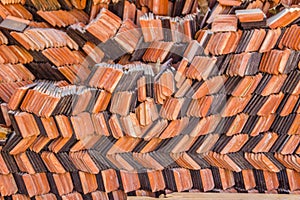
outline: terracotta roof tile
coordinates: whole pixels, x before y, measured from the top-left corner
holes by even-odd
[[[193,40],[189,42],[188,46],[185,51],[183,55],[183,57],[187,59],[190,62],[192,62],[195,56],[201,55],[202,54],[204,49],[203,48],[196,40]]]
[[[95,200],[101,199],[106,200],[110,199],[108,198],[108,194],[104,192],[97,191],[92,193],[91,192],[92,199]]]
[[[62,199],[65,200],[70,200],[74,199],[83,200],[82,195],[81,194],[77,192],[72,192],[74,193],[67,194],[62,196]]]
[[[294,180],[300,168],[298,137],[299,133],[299,53],[298,24],[296,2],[281,2],[287,6],[278,12],[274,9],[280,2],[271,2],[252,1],[245,4],[239,1],[229,1],[209,2],[210,14],[198,19],[196,11],[197,1],[166,1],[162,4],[142,1],[139,6],[133,2],[65,1],[49,1],[44,3],[34,0],[31,4],[20,2],[1,1],[0,14],[4,19],[1,23],[0,45],[0,80],[1,111],[0,116],[0,161],[1,169],[0,194],[13,199],[61,199],[126,199],[126,195],[151,196],[178,191],[200,192],[215,191],[225,192],[296,193],[299,188]],[[150,11],[168,16],[153,15]],[[201,4],[200,10],[209,9]],[[266,29],[266,22],[271,29]]]
[[[254,177],[253,171],[251,170],[243,170],[242,172],[242,176],[244,184],[245,189],[247,190],[251,190],[251,189],[255,188],[256,184]]]
[[[0,4],[0,16],[4,19],[8,16],[10,15],[16,17],[17,17],[28,20],[32,20],[33,16],[32,15],[22,4],[16,3],[14,4]]]
[[[272,31],[272,29],[268,31],[264,40],[260,48],[259,52],[264,53],[262,52],[266,52],[272,50],[276,44],[279,38],[281,33],[281,29],[277,28],[278,29],[273,29]]]
[[[278,135],[275,133],[265,133],[263,137],[259,142],[252,150],[252,152],[256,153],[263,152],[269,152],[272,146],[278,138]]]
[[[143,61],[148,62],[155,62],[159,61],[164,62],[166,58],[166,57],[170,51],[172,47],[173,43],[174,42],[165,42],[159,41],[155,41],[151,43],[149,47],[146,51],[143,57]]]
[[[163,38],[163,33],[161,28],[159,27],[162,27],[161,20],[157,19],[154,19],[154,16],[150,14],[151,15],[143,15],[139,20],[140,24],[142,28],[142,30],[144,37],[145,42],[151,42],[157,40],[162,40]],[[152,29],[157,29],[156,31],[156,35],[153,35],[151,32]]]
[[[267,191],[270,191],[278,189],[279,185],[279,181],[278,181],[276,173],[264,171],[264,177],[266,185]]]
[[[42,136],[40,135],[39,137],[35,139],[35,141],[31,144],[30,149],[33,151],[38,153],[49,143],[50,139],[48,137]]]
[[[25,64],[33,61],[33,59],[31,55],[25,50],[18,46],[14,46],[14,45],[11,46],[1,45],[0,48],[3,52],[0,54],[1,58],[1,64],[15,64],[20,63]]]
[[[275,113],[282,100],[284,96],[284,94],[282,93],[280,93],[276,95],[271,95],[263,105],[260,110],[259,110],[257,114],[260,116],[264,116],[268,115],[273,114]],[[272,102],[273,103],[273,107],[270,107],[270,103]]]
[[[107,41],[110,37],[114,36],[118,29],[121,25],[121,21],[119,17],[115,15],[111,12],[105,9],[102,9],[98,16],[85,27],[86,30],[103,42]],[[106,30],[104,35],[104,32],[99,32],[99,29],[103,29]]]
[[[296,105],[299,98],[298,97],[300,96],[293,95],[289,95],[291,96],[286,96],[282,103],[280,104],[282,104],[279,111],[279,107],[277,112],[280,112],[280,115],[283,116],[287,116],[292,113]],[[285,100],[287,101],[284,101]],[[283,104],[284,103],[286,104]]]
[[[6,44],[7,45],[8,44],[8,40],[6,36],[1,32],[0,33],[0,37],[1,45],[5,45]]]
[[[38,200],[48,200],[46,199],[52,200],[56,200],[57,199],[55,195],[56,194],[48,193],[50,194],[46,194],[34,197]]]
[[[124,190],[126,193],[131,191],[138,190],[140,187],[140,183],[138,177],[138,175],[136,173],[132,172],[128,172],[121,170],[123,171],[120,171],[122,181],[124,189]]]
[[[63,167],[55,155],[51,152],[44,152],[41,154],[41,158],[42,158],[45,165],[47,166],[48,170],[54,173],[66,173],[65,169]]]
[[[11,120],[10,120],[8,112],[9,112],[8,106],[7,103],[3,103],[1,104],[0,105],[0,106],[2,114],[2,124],[6,126],[2,126],[1,129],[2,127],[2,131],[3,133],[1,134],[5,134],[5,133],[10,131],[10,129],[6,127],[10,127],[11,125]]]
[[[240,22],[256,22],[261,21],[265,18],[265,14],[259,9],[247,9],[243,10],[236,10],[235,13],[238,18]]]
[[[288,25],[298,18],[300,14],[300,12],[299,8],[295,7],[296,8],[288,8],[284,9],[276,15],[275,15],[271,17],[267,20],[267,23],[270,28],[284,27]]]
[[[68,148],[68,145],[76,143],[73,141],[76,140],[75,137],[71,137],[73,138],[59,138],[53,141],[49,144],[49,150],[50,150],[55,153],[57,153],[63,150],[67,146]],[[46,145],[48,145],[47,143]]]
[[[218,32],[225,31],[236,31],[237,29],[237,19],[235,15],[217,15],[214,19],[214,20],[212,24],[212,31]]]
[[[53,174],[53,178],[54,180],[60,196],[71,193],[73,190],[73,186],[71,178],[70,173],[67,173],[63,174]]]
[[[221,0],[219,1],[221,5],[228,6],[237,6],[241,5],[242,2],[238,0]]]
[[[136,49],[137,45],[138,42],[141,35],[141,32],[138,30],[136,30],[137,26],[130,20],[125,20],[127,21],[124,21],[115,37],[115,39],[119,44],[123,46],[123,48],[127,50],[130,54],[131,53]]]
[[[277,75],[279,76],[273,75],[269,81],[266,85],[264,89],[261,93],[262,96],[268,96],[272,94],[273,92],[273,94],[278,93],[280,92],[283,85],[287,77],[286,75]]]
[[[26,186],[27,191],[29,196],[32,197],[37,195],[46,194],[50,191],[49,183],[48,182],[46,176],[46,174],[33,174],[35,175],[24,174],[22,177]]]
[[[291,190],[291,191],[295,191],[295,190],[299,189],[299,181],[297,181],[299,176],[299,173],[293,170],[291,170],[287,169],[286,172],[287,170],[287,174],[289,181],[289,186]]]
[[[201,56],[195,56],[191,64],[186,73],[187,78],[196,79],[199,81],[203,80],[202,79],[206,80],[208,77],[210,73],[216,62],[216,58],[212,58]]]
[[[82,172],[79,172],[79,175],[81,182],[85,184],[82,184],[83,192],[85,194],[93,192],[97,190],[98,186],[97,182],[96,177],[94,174],[90,174]]]
[[[17,193],[18,189],[13,176],[12,174],[8,174],[6,175],[0,175],[0,179],[1,181],[0,185],[2,186],[0,192],[1,195],[4,196],[9,196],[14,194]]]
[[[71,25],[81,22],[82,23],[87,23],[88,21],[88,17],[85,13],[80,10],[79,10],[73,9],[75,10],[67,11],[62,10],[54,11],[50,11],[52,12],[46,11],[38,11],[37,14],[41,16],[43,18],[49,23],[53,26],[61,27],[65,27]]]
[[[299,26],[295,25],[290,26],[292,27],[287,28],[287,30],[285,31],[283,36],[281,40],[280,39],[279,47],[282,48],[285,46],[286,47],[288,47],[292,49],[298,50],[299,48],[299,39],[296,39],[293,35],[298,33],[299,31]]]
[[[250,96],[248,97],[243,97],[245,98],[239,97],[232,97],[227,101],[226,105],[223,110],[222,113],[222,115],[223,117],[228,116],[232,116],[237,114],[243,111],[247,105],[250,100],[251,97]]]
[[[288,134],[292,135],[293,134],[299,134],[299,124],[297,122],[300,116],[298,115],[300,114],[297,114],[294,119],[293,123],[292,123],[290,128]]]
[[[203,117],[207,116],[209,110],[212,104],[214,96],[206,96],[199,99],[192,100],[187,111],[187,116],[192,117]]]
[[[62,47],[67,46],[72,49],[78,49],[78,45],[64,32],[54,29],[34,28],[36,29],[31,29],[27,30],[22,33],[19,33],[13,32],[10,34],[28,50],[30,49],[33,50],[42,50],[46,48]],[[29,44],[25,44],[30,41],[32,41],[31,42],[30,46],[26,46]]]
[[[30,198],[28,196],[20,194],[14,194],[16,195],[12,195],[12,199],[15,200],[19,199],[22,200],[29,200]]]
[[[104,55],[103,51],[94,44],[90,42],[86,42],[84,46],[83,47],[84,52],[95,62],[99,64],[104,57]]]
[[[244,97],[253,94],[258,85],[262,78],[262,74],[260,73],[255,76],[246,76],[241,80],[233,91],[232,94],[233,96],[237,96]]]
[[[6,4],[11,4],[16,3],[25,4],[25,1],[23,0],[1,0],[1,3],[5,5]]]
[[[261,47],[261,45],[266,41],[266,37],[265,39],[267,33],[265,29],[254,29],[251,39],[250,39],[248,44],[245,50],[245,52],[247,52],[258,51]]]
[[[34,174],[36,173],[31,162],[30,161],[27,155],[25,154],[27,153],[22,153],[20,154],[14,156],[14,157],[17,164],[20,170],[20,171],[25,172],[30,174]]]

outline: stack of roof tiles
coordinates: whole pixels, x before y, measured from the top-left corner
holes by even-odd
[[[157,197],[170,192],[199,192],[300,193],[300,36],[300,8],[298,0],[282,1],[249,0],[245,1],[235,0],[201,1],[181,0],[172,1],[162,0],[139,1],[76,0],[0,0],[0,96],[1,100],[0,131],[0,199],[34,199],[39,200],[72,199],[126,199],[128,195]]]

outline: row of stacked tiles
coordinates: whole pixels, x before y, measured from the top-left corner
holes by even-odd
[[[35,197],[35,199],[70,199],[66,197],[75,193],[82,199],[126,199],[125,194],[121,191],[125,191],[128,195],[149,196],[156,196],[160,194],[168,193],[168,191],[176,191],[180,192],[185,191],[212,191],[216,192],[224,190],[231,192],[237,191],[241,192],[282,193],[296,193],[300,188],[300,184],[299,179],[300,173],[292,170],[283,170],[277,173],[268,172],[259,170],[244,170],[238,173],[214,167],[209,169],[193,170],[189,170],[182,168],[167,169],[156,171],[151,170],[142,172],[135,172],[117,171],[110,169],[102,171],[96,175],[80,172],[76,172],[60,174],[43,173],[29,174],[23,174],[17,173],[5,175],[0,175],[1,195],[6,197],[17,194],[24,195],[25,199],[29,197]],[[42,195],[52,195],[48,197]]]

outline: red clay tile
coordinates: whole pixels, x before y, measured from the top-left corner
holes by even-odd
[[[104,192],[97,191],[92,193],[91,192],[92,199],[95,200],[109,200],[108,194]]]
[[[17,155],[15,155],[15,159],[18,165],[19,166],[23,166],[19,168],[23,170],[23,172],[26,172],[30,174],[34,174],[36,173],[31,162],[30,161],[27,155],[25,154],[27,153],[21,153]]]
[[[262,173],[264,173],[264,177],[266,185],[267,191],[270,191],[278,189],[279,185],[279,180],[278,182],[277,174],[273,172],[269,172],[265,171]]]
[[[300,116],[298,113],[295,117],[295,118],[288,132],[289,135],[297,134],[298,135],[300,134],[299,130],[300,132],[300,126],[299,122]]]
[[[48,170],[53,173],[66,173],[66,171],[60,162],[55,155],[51,152],[45,152],[45,151],[41,154],[41,158],[43,159],[45,166],[47,166]]]
[[[300,177],[300,173],[293,170],[288,169],[286,170],[289,182],[289,186],[291,191],[294,191],[299,189],[300,187],[300,181],[299,183]]]
[[[150,184],[152,191],[153,192],[161,191],[165,189],[166,188],[164,179],[162,171],[147,171],[148,176]]]
[[[237,115],[226,134],[227,136],[231,136],[242,132],[243,128],[245,125],[247,121],[249,116],[246,114],[242,114],[244,113]]]
[[[272,115],[265,116],[261,116],[255,126],[250,135],[252,136],[256,136],[260,133],[265,132],[269,130],[274,121],[276,116],[275,114],[270,114]]]
[[[246,190],[250,190],[255,188],[256,184],[256,182],[254,178],[254,175],[252,170],[242,170],[243,179],[245,187]]]
[[[113,191],[112,193],[113,199],[118,200],[126,200],[127,199],[127,195],[123,192],[125,191],[119,190],[117,191]]]
[[[72,192],[74,193],[67,194],[62,196],[62,200],[75,200],[73,199],[79,200],[83,200],[83,199],[80,193],[76,192]]]
[[[225,190],[230,188],[234,186],[235,184],[234,177],[232,171],[227,170],[225,169],[221,169],[220,167],[219,171],[222,184],[223,189]]]
[[[275,113],[283,98],[284,98],[284,95],[281,91],[279,94],[275,95],[271,95],[264,104],[258,112],[257,115],[262,116],[266,116]]]
[[[300,9],[298,8],[288,8],[284,9],[276,15],[275,15],[271,17],[267,20],[267,25],[271,28],[273,29],[279,27],[284,27],[286,26],[295,20],[300,16]]]
[[[24,152],[34,143],[37,138],[37,136],[30,136],[32,137],[27,137],[23,139],[15,146],[14,147],[9,153],[12,155],[16,155],[20,153]]]
[[[16,183],[12,174],[4,175],[1,174],[0,177],[0,194],[3,196],[9,196],[17,193],[18,191],[18,189]]]
[[[234,135],[232,138],[222,150],[220,153],[223,154],[233,153],[236,152],[240,151],[240,150],[248,140],[249,139],[248,134],[237,134],[239,135]]]
[[[212,31],[216,32],[229,31],[236,31],[237,29],[237,19],[235,15],[217,15],[214,19],[212,26]]]
[[[200,171],[201,179],[202,181],[204,193],[205,192],[212,190],[215,186],[214,181],[211,170],[209,169],[203,169],[201,170]]]
[[[280,153],[285,155],[289,154],[293,154],[293,153],[296,149],[298,146],[300,142],[300,135],[292,135],[289,139],[284,145],[281,150]]]
[[[56,194],[43,194],[45,195],[35,196],[35,199],[37,200],[57,200],[56,196],[54,195]]]
[[[30,200],[30,198],[26,195],[18,194],[14,194],[16,195],[12,195],[12,199],[15,200]]]
[[[186,169],[182,168],[177,168],[172,170],[174,174],[175,181],[178,193],[179,192],[180,192],[191,189],[193,185],[192,182],[190,171]]]
[[[0,173],[4,175],[6,175],[10,173],[10,172],[6,163],[5,162],[5,161],[2,155],[0,155]],[[2,152],[2,149],[1,150]]]
[[[277,41],[279,38],[281,33],[281,29],[276,29],[268,31],[264,40],[261,46],[259,51],[260,53],[269,51],[274,48],[274,45],[275,47]]]
[[[97,190],[98,186],[97,182],[96,177],[94,174],[90,174],[82,172],[79,172],[80,182],[81,180],[81,185],[83,189],[83,193],[85,194],[93,192]]]
[[[92,135],[94,132],[94,128],[91,117],[89,113],[85,112],[86,113],[81,113],[76,116],[71,117],[72,126],[73,126],[75,134],[78,139],[85,139],[83,138],[89,135]]]
[[[71,177],[69,173],[64,173],[66,174],[53,174],[53,178],[59,194],[61,196],[71,193],[73,190],[73,186]]]
[[[263,152],[269,152],[269,151],[274,144],[278,138],[278,135],[275,133],[265,133],[263,137],[259,142],[252,150],[252,152],[256,153]]]
[[[129,172],[122,170],[120,172],[124,190],[125,192],[126,193],[140,189],[140,184],[137,172]]]
[[[227,102],[222,112],[222,117],[234,116],[235,115],[243,111],[246,106],[250,100],[251,96],[247,96],[249,97],[231,97]]]
[[[103,181],[105,189],[105,190],[107,193],[118,190],[119,186],[118,178],[115,170],[111,169],[107,169],[109,170],[105,170],[101,171],[102,177],[103,177]]]
[[[278,93],[283,85],[287,77],[287,75],[283,74],[285,75],[273,75],[267,84],[264,89],[261,93],[262,96],[269,96],[269,95]]]

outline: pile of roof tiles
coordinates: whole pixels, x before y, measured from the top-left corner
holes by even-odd
[[[0,0],[0,96],[1,100],[0,131],[0,199],[34,199],[39,200],[70,199],[125,199],[129,196],[148,196],[155,197],[174,192],[300,193],[300,43],[300,8],[298,0],[221,0],[217,1],[163,0],[137,1],[81,0]]]

